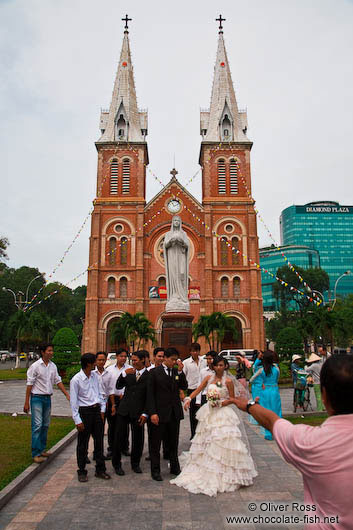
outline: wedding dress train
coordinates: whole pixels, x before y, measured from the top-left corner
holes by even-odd
[[[242,438],[240,427],[241,421],[232,406],[212,407],[210,403],[206,403],[199,410],[196,416],[198,421],[196,432],[189,451],[181,455],[180,460],[182,471],[171,483],[184,488],[193,493],[202,493],[206,495],[213,496],[220,492],[231,492],[236,490],[241,486],[248,486],[253,483],[253,479],[257,474],[253,460]],[[225,382],[227,377],[223,376],[221,385],[218,389],[221,401],[230,398]],[[212,384],[214,377],[207,384]]]

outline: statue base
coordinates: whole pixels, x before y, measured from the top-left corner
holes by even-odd
[[[190,313],[177,312],[173,313],[171,312],[163,315],[162,318],[162,328],[161,345],[163,348],[174,347],[179,351],[180,357],[182,360],[190,355],[190,346],[192,342],[192,322],[194,318]]]

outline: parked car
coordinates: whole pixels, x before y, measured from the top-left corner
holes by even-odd
[[[7,362],[5,361],[10,360],[10,353],[6,350],[0,350],[0,358],[1,362]]]
[[[229,363],[230,367],[236,367],[238,363],[236,359],[237,354],[238,355],[245,355],[246,358],[250,361],[252,361],[253,351],[252,349],[233,349],[229,350],[223,350],[218,354],[221,356],[227,359]]]

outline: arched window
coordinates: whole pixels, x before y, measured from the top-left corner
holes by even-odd
[[[219,159],[221,160],[218,160],[218,193],[221,194],[225,194],[226,192],[226,173],[225,162],[223,159]]]
[[[126,237],[122,237],[121,239],[120,258],[120,264],[122,265],[127,264],[128,245],[128,240]]]
[[[230,135],[229,132],[231,129],[231,122],[228,116],[228,114],[225,114],[224,117],[222,124],[222,139],[226,141],[230,139]]]
[[[240,279],[239,277],[235,277],[233,280],[233,296],[235,297],[239,297],[240,295]]]
[[[161,276],[158,280],[158,287],[166,287],[166,278],[163,276]]]
[[[221,239],[220,244],[220,261],[221,265],[228,265],[228,251],[227,240],[225,239]]]
[[[115,159],[111,161],[110,170],[110,195],[117,195],[118,193],[118,160]]]
[[[111,298],[115,298],[115,278],[111,277],[108,280],[108,297]]]
[[[118,137],[118,140],[124,140],[126,135],[126,121],[123,114],[121,114],[120,113],[119,118],[116,123],[116,129]]]
[[[127,296],[127,279],[126,277],[122,277],[119,281],[119,294],[120,298],[126,298]]]
[[[230,174],[230,193],[234,195],[239,193],[238,192],[238,168],[237,161],[233,158],[230,162],[230,170],[229,168]]]
[[[122,193],[127,195],[130,191],[130,163],[129,159],[125,159],[123,160],[122,173]]]
[[[227,277],[222,277],[221,280],[221,297],[224,298],[228,298],[229,296],[229,281]]]
[[[232,247],[232,265],[237,265],[239,262],[239,253],[235,251],[238,250],[239,250],[239,241],[237,237],[233,237],[231,241]],[[233,250],[234,249],[236,250]]]
[[[115,265],[116,263],[116,256],[117,242],[115,237],[111,237],[109,241],[109,261],[110,265]]]

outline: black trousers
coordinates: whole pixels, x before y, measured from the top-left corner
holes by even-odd
[[[205,404],[206,402],[207,404],[207,400],[206,395],[201,395],[201,406]]]
[[[92,435],[94,442],[94,450],[96,461],[96,473],[105,472],[106,468],[103,453],[103,445],[104,427],[99,404],[92,407],[79,407],[79,413],[84,425],[84,430],[78,432],[77,447],[77,452],[78,474],[86,475],[87,473],[85,468],[88,451],[88,445],[90,436]]]
[[[131,425],[132,438],[131,457],[131,467],[139,466],[143,450],[144,442],[144,425],[140,426],[138,422],[138,418],[130,418],[130,416],[123,416],[117,413],[115,435],[113,449],[112,464],[115,469],[121,466],[121,454],[124,449],[126,442],[126,438],[128,435],[129,425]]]
[[[198,422],[196,418],[196,414],[200,407],[200,405],[196,403],[196,398],[195,398],[191,400],[189,411],[190,426],[191,434],[191,438],[193,438],[194,437],[197,425]],[[188,396],[192,393],[194,389],[189,389],[188,392]]]
[[[174,474],[179,473],[180,467],[178,457],[178,448],[179,436],[180,420],[177,420],[173,412],[169,422],[161,423],[157,426],[151,422],[150,429],[150,445],[151,471],[152,475],[155,474],[160,473],[160,449],[162,440],[167,438],[169,445],[170,472]]]
[[[169,447],[168,433],[166,431],[165,433],[165,438],[162,439],[163,458],[168,459],[169,459],[170,452]],[[147,424],[148,437],[148,441],[149,457],[151,454],[151,423],[150,419],[148,419]]]
[[[120,400],[119,396],[115,396],[116,413],[113,417],[111,413],[112,412],[111,403],[110,399],[108,400],[106,416],[108,424],[108,451],[113,452],[114,443],[115,437],[116,426],[117,416],[119,408]],[[129,430],[127,430],[125,441],[123,446],[122,451],[127,452],[129,448]]]

